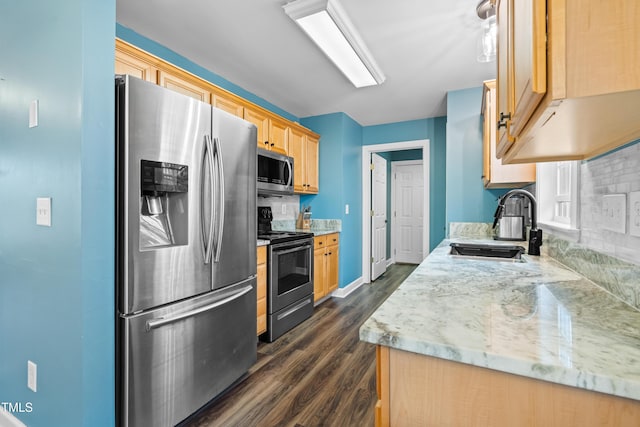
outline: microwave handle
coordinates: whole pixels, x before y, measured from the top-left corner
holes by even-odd
[[[293,176],[293,167],[290,161],[288,160],[287,159],[286,163],[289,173],[289,177],[288,181],[286,185],[289,186],[293,185],[292,184]]]

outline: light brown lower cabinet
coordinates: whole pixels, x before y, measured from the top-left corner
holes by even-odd
[[[323,298],[338,288],[339,256],[339,233],[333,233],[328,235],[316,236],[314,239],[314,302]]]
[[[633,400],[553,383],[395,349],[378,345],[377,350],[377,387],[378,401],[375,408],[375,423],[376,427],[431,426],[451,426],[502,427],[525,426],[548,427],[585,427],[594,426],[637,427],[640,422],[640,401]]]
[[[259,246],[257,249],[257,336],[267,331],[266,315],[267,299],[266,300],[267,288],[267,246]]]

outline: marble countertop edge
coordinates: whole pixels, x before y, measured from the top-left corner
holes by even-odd
[[[626,305],[583,276],[548,256],[532,257],[525,255],[525,263],[508,263],[480,260],[453,261],[448,255],[448,243],[456,241],[480,242],[487,239],[462,237],[444,240],[375,312],[360,328],[360,340],[370,343],[530,378],[636,400],[640,400],[640,356],[637,309]],[[535,303],[540,310],[532,321],[510,320],[503,311],[504,302],[494,298],[514,295],[514,309],[522,309],[524,300],[516,300],[527,296],[526,291],[538,299]],[[574,328],[568,342],[562,329],[566,324],[561,321],[560,315],[567,316]],[[455,321],[442,320],[445,315],[454,316]],[[510,336],[516,338],[516,344],[507,342]],[[569,352],[568,358],[563,360],[563,349]]]

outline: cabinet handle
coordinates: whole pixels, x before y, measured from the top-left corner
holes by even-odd
[[[275,146],[275,143],[271,143],[270,146],[273,147]]]
[[[267,145],[270,143],[268,141],[264,141],[264,144]]]
[[[506,128],[507,124],[507,120],[510,120],[511,118],[511,114],[504,114],[502,111],[500,114],[500,119],[497,125],[497,129],[504,127]]]

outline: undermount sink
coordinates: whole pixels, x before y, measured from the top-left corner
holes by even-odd
[[[450,243],[451,250],[449,254],[453,256],[467,258],[506,261],[524,262],[521,256],[526,250],[520,246],[483,244],[461,243]]]

